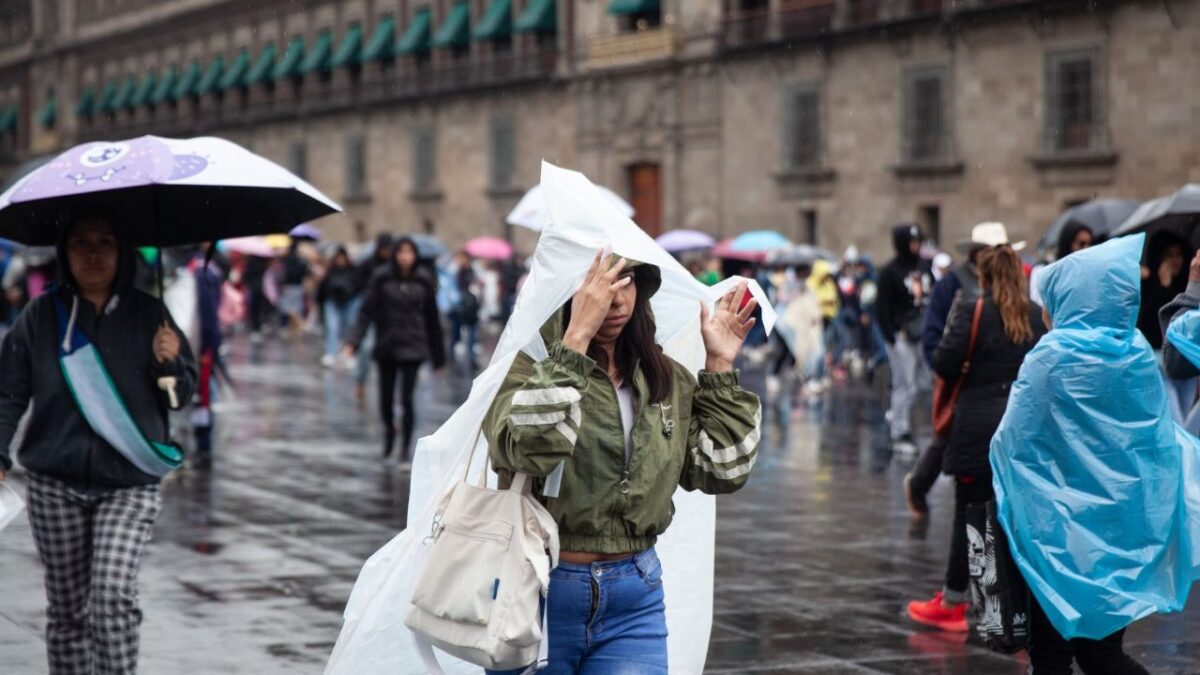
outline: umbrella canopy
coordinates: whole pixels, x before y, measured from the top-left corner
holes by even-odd
[[[303,223],[289,230],[289,236],[298,239],[309,239],[315,241],[319,241],[322,237],[320,230],[316,227],[308,223]]]
[[[92,211],[111,213],[117,227],[127,233],[134,245],[176,246],[241,236],[282,232],[296,224],[341,211],[338,205],[307,183],[281,167],[229,141],[213,137],[175,139],[146,136],[124,141],[101,141],[76,146],[28,174],[0,196],[0,236],[32,245],[56,244],[67,221],[76,214]]]
[[[449,251],[448,246],[435,236],[428,234],[419,233],[407,236],[416,244],[418,257],[424,259],[437,259]],[[372,243],[372,256],[374,248]]]
[[[669,231],[659,236],[655,241],[667,251],[672,253],[709,248],[715,245],[715,239],[706,233],[695,230],[683,229]]]
[[[734,238],[731,244],[732,250],[743,252],[766,252],[788,246],[792,243],[783,235],[773,230],[757,230],[743,233]]]
[[[276,250],[266,238],[261,236],[251,236],[224,240],[220,242],[219,248],[227,252],[235,252],[245,255],[266,258],[276,257]]]
[[[766,255],[766,262],[771,265],[786,266],[810,266],[819,260],[832,262],[837,260],[837,256],[828,250],[806,244],[799,244],[775,250]]]
[[[717,243],[712,250],[714,256],[724,259],[737,260],[751,262],[761,262],[766,259],[767,251],[743,251],[734,249],[732,245],[735,240],[734,238],[727,238]]]
[[[511,258],[513,253],[512,246],[506,241],[493,237],[481,237],[470,240],[464,248],[468,254],[474,257],[498,260],[507,260]]]
[[[1193,248],[1200,248],[1200,202],[1200,184],[1187,184],[1173,194],[1146,202],[1135,211],[1113,231],[1112,236],[1116,237],[1143,231],[1150,235],[1162,231],[1169,231],[1188,241]]]
[[[506,218],[506,222],[511,225],[520,226],[538,232],[542,231],[551,221],[551,216],[544,199],[540,183],[528,191]],[[601,186],[595,186],[608,203],[614,206],[627,218],[632,218],[635,212],[633,207],[613,191]]]
[[[1055,249],[1061,232],[1068,223],[1076,223],[1088,228],[1097,239],[1105,238],[1127,219],[1141,204],[1137,201],[1121,199],[1096,199],[1075,206],[1065,211],[1051,224],[1038,243],[1038,249],[1042,251],[1051,251]]]

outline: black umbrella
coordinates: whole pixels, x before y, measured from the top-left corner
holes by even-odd
[[[136,246],[176,246],[235,237],[285,232],[297,224],[340,211],[340,207],[304,181],[275,164],[229,141],[211,137],[182,140],[146,136],[126,141],[89,143],[70,149],[21,178],[0,196],[0,237],[31,245],[52,245],[60,239],[62,229],[74,216],[91,211],[108,214],[119,231]]]
[[[1111,235],[1122,236],[1139,232],[1146,232],[1149,236],[1161,231],[1168,231],[1189,242],[1193,249],[1200,248],[1200,184],[1187,184],[1172,194],[1146,202],[1129,216]]]
[[[1131,215],[1141,205],[1137,201],[1121,199],[1097,199],[1074,206],[1065,211],[1051,224],[1038,243],[1038,249],[1043,252],[1052,251],[1057,247],[1060,234],[1070,222],[1087,227],[1098,241],[1107,237]]]

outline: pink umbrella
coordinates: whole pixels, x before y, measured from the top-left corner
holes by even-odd
[[[224,240],[220,242],[219,248],[229,252],[235,252],[251,256],[267,258],[273,258],[276,254],[274,249],[263,236],[251,236]]]
[[[513,254],[512,246],[507,242],[501,239],[493,237],[480,237],[471,240],[466,244],[465,249],[468,254],[474,257],[498,260],[509,260]]]

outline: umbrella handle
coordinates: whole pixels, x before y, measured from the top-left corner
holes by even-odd
[[[174,410],[178,410],[180,406],[176,390],[176,386],[177,378],[168,376],[166,377],[161,377],[157,379],[157,384],[159,388],[168,394],[170,408]]]

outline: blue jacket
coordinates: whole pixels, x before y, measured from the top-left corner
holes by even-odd
[[[955,268],[936,283],[932,291],[922,327],[922,351],[927,362],[932,366],[934,353],[937,349],[943,336],[950,312],[957,294],[965,287],[968,292],[968,301],[977,298],[980,292],[974,265],[968,261]]]

